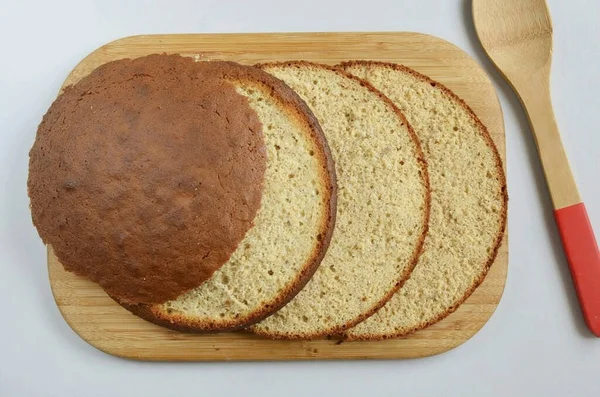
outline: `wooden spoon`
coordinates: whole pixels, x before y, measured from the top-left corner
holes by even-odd
[[[567,159],[553,113],[550,91],[550,78],[553,32],[551,20],[545,0],[473,0],[472,4],[474,24],[481,43],[486,52],[517,93],[527,112],[554,207],[554,213],[581,307],[587,325],[594,335],[600,337],[600,253],[584,206],[582,202]]]

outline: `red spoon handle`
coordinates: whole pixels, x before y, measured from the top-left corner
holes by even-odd
[[[555,217],[562,241],[565,253],[581,307],[587,326],[595,336],[600,337],[600,253],[584,204],[580,203],[571,206],[555,210]]]

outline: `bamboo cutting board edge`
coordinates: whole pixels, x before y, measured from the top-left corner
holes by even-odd
[[[115,303],[94,283],[65,271],[48,247],[49,278],[57,305],[64,319],[79,336],[94,347],[109,354],[130,359],[168,361],[291,360],[314,359],[384,359],[425,357],[448,351],[467,341],[485,325],[499,303],[506,280],[508,253],[506,230],[498,255],[483,283],[459,309],[437,324],[401,339],[374,342],[298,341],[270,341],[250,334],[238,333],[203,335],[181,333],[162,328],[135,317]],[[488,77],[478,64],[462,50],[448,42],[433,36],[408,32],[357,33],[288,33],[147,35],[126,37],[104,45],[87,56],[70,73],[62,87],[74,83],[101,64],[112,60],[160,52],[175,53],[207,59],[224,59],[247,63],[278,60],[303,59],[333,64],[343,60],[358,59],[385,60],[404,64],[428,75],[452,89],[471,106],[487,127],[502,156],[506,170],[505,142],[502,113],[496,93]]]

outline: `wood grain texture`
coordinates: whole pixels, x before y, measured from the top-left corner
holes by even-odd
[[[473,0],[473,15],[475,27],[480,40],[486,52],[516,91],[527,112],[534,136],[554,208],[559,209],[582,202],[564,149],[560,137],[553,110],[550,89],[550,78],[553,38],[553,29],[545,0]]]
[[[445,352],[467,341],[487,322],[497,306],[504,288],[507,270],[508,253],[507,231],[497,257],[484,282],[458,310],[437,324],[401,339],[376,342],[296,341],[270,341],[251,334],[239,333],[204,335],[180,333],[159,327],[136,317],[115,303],[96,284],[65,271],[49,247],[48,252],[49,276],[53,293],[62,315],[75,332],[90,344],[107,353],[122,357],[145,360],[186,360],[190,361],[231,360],[368,359],[383,359],[423,357]],[[248,64],[259,62],[301,59],[332,64],[346,60],[365,59],[402,63],[445,84],[469,104],[485,124],[505,161],[505,141],[502,112],[494,89],[486,74],[473,59],[454,45],[435,37],[414,33],[290,33],[286,34],[204,34],[137,36],[121,39],[103,46],[86,57],[68,76],[65,85],[74,83],[100,65],[111,60],[163,52],[213,59],[230,60]]]
[[[600,337],[600,252],[584,205],[581,200],[560,136],[553,110],[550,89],[550,80],[553,40],[553,30],[549,11],[545,0],[473,0],[473,17],[477,33],[485,50],[517,93],[528,115],[554,208],[557,224],[582,311],[588,327],[594,335]]]

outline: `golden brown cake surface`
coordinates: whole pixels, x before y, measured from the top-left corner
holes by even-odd
[[[266,161],[266,156],[261,123],[245,97],[237,93],[235,87],[222,77],[218,70],[236,68],[234,64],[224,63],[203,64],[181,56],[152,55],[134,60],[120,60],[103,65],[76,84],[65,89],[52,105],[39,127],[35,143],[30,153],[30,171],[28,185],[33,221],[45,243],[51,245],[65,268],[99,283],[109,294],[129,303],[158,303],[173,299],[205,281],[228,260],[252,225],[260,204]]]

